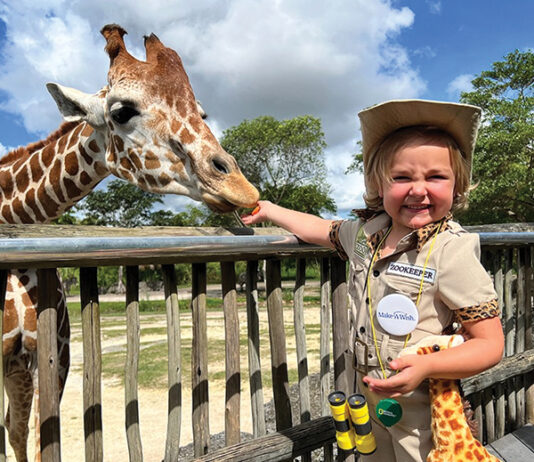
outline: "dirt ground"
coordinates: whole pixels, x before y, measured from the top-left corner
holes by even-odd
[[[62,461],[84,461],[83,399],[81,326],[73,322],[72,328],[71,355],[71,368],[61,404],[61,437]],[[167,414],[167,394],[165,389],[151,389],[141,388],[138,392],[139,398],[140,428],[143,451],[145,461],[162,461],[165,449]],[[128,461],[128,455],[124,419],[124,388],[116,379],[103,377],[102,382],[103,417],[103,444],[105,461]],[[224,379],[210,380],[209,387],[209,400],[210,434],[216,434],[224,431],[224,419],[225,399]],[[183,383],[182,421],[180,445],[185,446],[193,441],[191,421],[191,399],[190,384]],[[242,380],[241,399],[241,431],[251,433],[252,429],[248,380]],[[224,320],[221,312],[208,312],[208,338],[224,338]],[[115,336],[102,342],[103,353],[125,347],[125,338]],[[288,367],[296,369],[294,336],[287,336]],[[307,307],[305,313],[306,323],[319,324],[319,307]],[[319,348],[318,334],[307,335],[308,350],[318,352]],[[33,414],[30,421],[29,457],[33,461],[34,447]],[[152,335],[148,338],[141,336],[141,344],[166,341],[166,337]],[[311,371],[319,367],[318,353],[311,353],[308,359]],[[263,375],[270,374],[270,358],[265,356],[261,358]],[[241,352],[241,372],[245,373],[248,365],[246,347]],[[284,312],[285,325],[289,328],[293,325],[293,312],[289,309]],[[246,335],[246,312],[240,309],[240,331]],[[261,310],[260,315],[260,330],[266,328],[268,324],[266,310]],[[210,374],[216,371],[224,370],[224,353],[222,363],[209,365]],[[154,322],[154,315],[150,315],[151,325],[165,326],[165,315],[159,315],[160,322]],[[264,386],[264,400],[266,404],[272,397],[271,388]],[[182,324],[182,337],[189,335],[187,331],[187,319]],[[8,443],[8,461],[15,460]],[[268,346],[268,338],[262,340],[262,348]],[[140,321],[143,328],[143,314]],[[151,294],[151,299],[155,299],[155,295]],[[190,365],[184,364],[184,369]]]

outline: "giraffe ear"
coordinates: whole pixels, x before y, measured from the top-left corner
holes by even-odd
[[[46,87],[54,99],[59,109],[65,120],[71,122],[80,121],[84,121],[90,124],[93,128],[97,128],[105,126],[105,120],[103,100],[100,96],[96,95],[87,94],[73,88],[65,87],[55,83],[47,83]]]

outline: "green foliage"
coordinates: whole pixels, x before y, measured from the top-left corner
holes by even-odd
[[[75,208],[83,213],[84,217],[81,224],[126,227],[134,227],[151,224],[152,210],[155,204],[162,203],[161,195],[145,191],[134,185],[119,179],[115,179],[109,183],[106,190],[102,190],[94,191],[78,204]]]
[[[473,167],[473,179],[478,182],[478,186],[470,195],[470,208],[462,215],[462,224],[479,224],[517,221],[524,222],[534,221],[534,172],[534,53],[530,51],[522,52],[517,50],[505,56],[503,61],[494,63],[491,69],[483,72],[472,81],[473,91],[462,94],[461,101],[483,107],[483,120],[478,138]]]
[[[330,197],[330,188],[326,181],[326,169],[324,161],[324,150],[326,146],[320,120],[308,115],[280,121],[270,116],[264,116],[251,120],[246,120],[237,126],[224,131],[221,143],[224,149],[234,156],[246,177],[259,189],[261,197],[278,204],[284,204],[294,209],[314,213],[325,211],[335,211],[335,203]]]

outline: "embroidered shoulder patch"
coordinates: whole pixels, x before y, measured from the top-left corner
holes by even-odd
[[[367,244],[367,239],[364,231],[362,226],[359,230],[356,237],[354,244],[354,253],[359,257],[365,260],[368,256],[369,252],[369,248]]]
[[[420,281],[423,274],[423,267],[404,263],[394,262],[390,262],[387,269],[386,274],[389,274],[402,277],[418,280]],[[428,283],[434,284],[436,275],[436,270],[428,267],[425,270],[424,280]]]

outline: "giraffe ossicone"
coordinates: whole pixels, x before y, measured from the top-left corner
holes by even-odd
[[[97,184],[111,174],[149,191],[164,194],[181,194],[206,203],[212,210],[223,213],[233,211],[239,207],[254,207],[259,197],[258,191],[242,174],[234,158],[223,149],[204,121],[205,114],[195,97],[180,58],[175,51],[164,46],[154,34],[145,37],[146,61],[140,61],[129,54],[123,41],[124,29],[112,23],[102,29],[110,62],[107,85],[95,94],[89,94],[53,83],[47,86],[66,122],[46,139],[15,150],[0,159],[0,223],[49,223],[92,191]],[[6,423],[11,444],[18,462],[27,460],[28,423],[33,395],[38,396],[36,337],[37,276],[35,270],[14,270],[9,273],[4,313],[3,340],[5,387],[9,401]],[[61,395],[69,367],[69,343],[70,331],[64,293],[57,277],[58,369]],[[39,408],[36,412],[36,460],[40,460]]]
[[[429,390],[431,410],[431,423],[433,448],[427,457],[427,462],[454,462],[461,461],[500,462],[498,458],[489,453],[485,447],[474,437],[465,416],[458,381],[449,379],[437,379],[429,378]],[[415,344],[402,350],[399,356],[431,354],[442,350],[457,347],[465,341],[462,336],[457,335],[432,335],[424,338]]]

